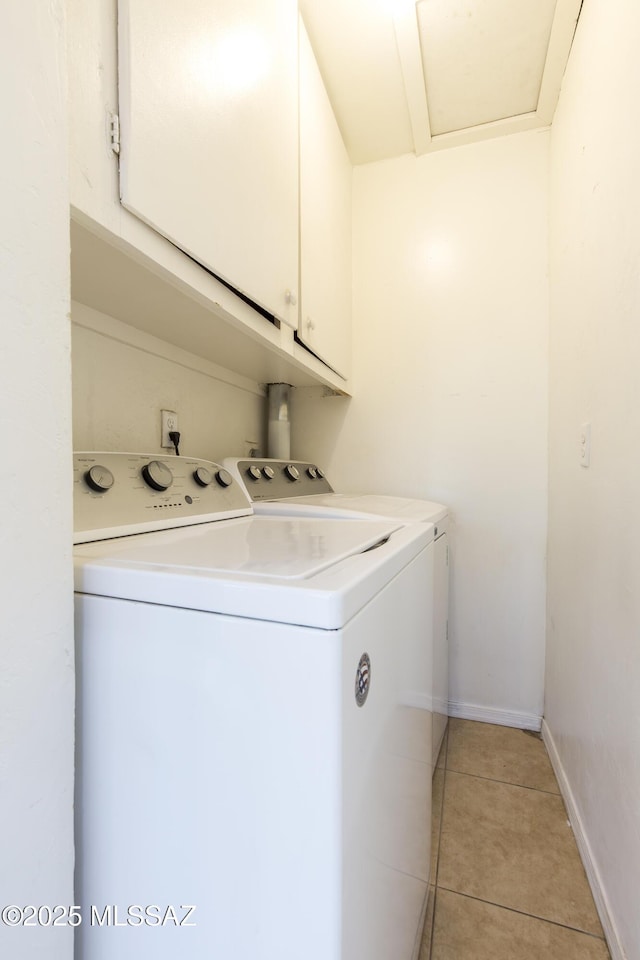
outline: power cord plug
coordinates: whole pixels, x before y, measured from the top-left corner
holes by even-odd
[[[169,438],[173,444],[175,449],[175,453],[178,457],[180,455],[179,452],[180,432],[176,431],[169,431]]]

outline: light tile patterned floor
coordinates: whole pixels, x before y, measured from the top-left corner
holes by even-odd
[[[433,780],[432,876],[436,880],[431,889],[420,960],[609,960],[609,954],[559,790],[542,740],[535,734],[496,725],[451,719],[447,738]]]

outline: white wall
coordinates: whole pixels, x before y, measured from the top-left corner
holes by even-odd
[[[73,713],[74,705],[71,560],[71,422],[68,302],[69,260],[63,9],[61,1],[23,0],[4,5],[0,47],[2,70],[0,105],[4,133],[0,169],[0,310],[2,330],[0,357],[0,499],[2,503],[0,654],[0,821],[2,828],[1,904],[73,904]],[[68,928],[10,928],[0,923],[0,955],[8,958],[61,960],[72,957],[72,931]]]
[[[264,449],[265,413],[264,388],[254,382],[199,358],[77,302],[73,302],[73,437],[75,450],[95,450],[173,453],[160,447],[160,410],[168,409],[179,413],[180,454],[218,461],[225,456],[246,456],[253,445]]]
[[[551,157],[551,335],[549,569],[546,719],[572,793],[619,938],[629,960],[640,956],[640,591],[640,386],[640,126],[638,122],[640,7],[636,0],[587,0],[584,5],[553,129]],[[592,422],[591,468],[581,468],[577,457],[580,424]]]
[[[548,284],[547,277],[547,209],[548,133],[536,131],[418,158],[407,157],[356,168],[354,175],[354,398],[313,400],[297,390],[293,406],[292,453],[324,463],[337,488],[431,498],[449,504],[454,514],[451,620],[451,697],[463,713],[471,704],[498,712],[495,718],[525,724],[541,716],[543,699],[547,453]]]

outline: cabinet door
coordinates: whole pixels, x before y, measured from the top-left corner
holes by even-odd
[[[299,339],[327,364],[344,377],[349,376],[351,357],[351,199],[352,167],[302,20],[300,26],[300,178],[301,308],[298,333]]]
[[[119,85],[121,132],[121,200],[125,207],[264,310],[295,328],[297,324],[298,254],[298,175],[297,0],[141,0],[119,0]]]

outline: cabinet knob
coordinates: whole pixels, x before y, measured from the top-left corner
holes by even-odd
[[[315,324],[313,320],[309,317],[307,317],[306,322],[307,329],[312,332],[315,328]]]
[[[292,306],[297,306],[297,297],[295,293],[290,290],[286,290],[285,295],[285,299],[286,303]]]

